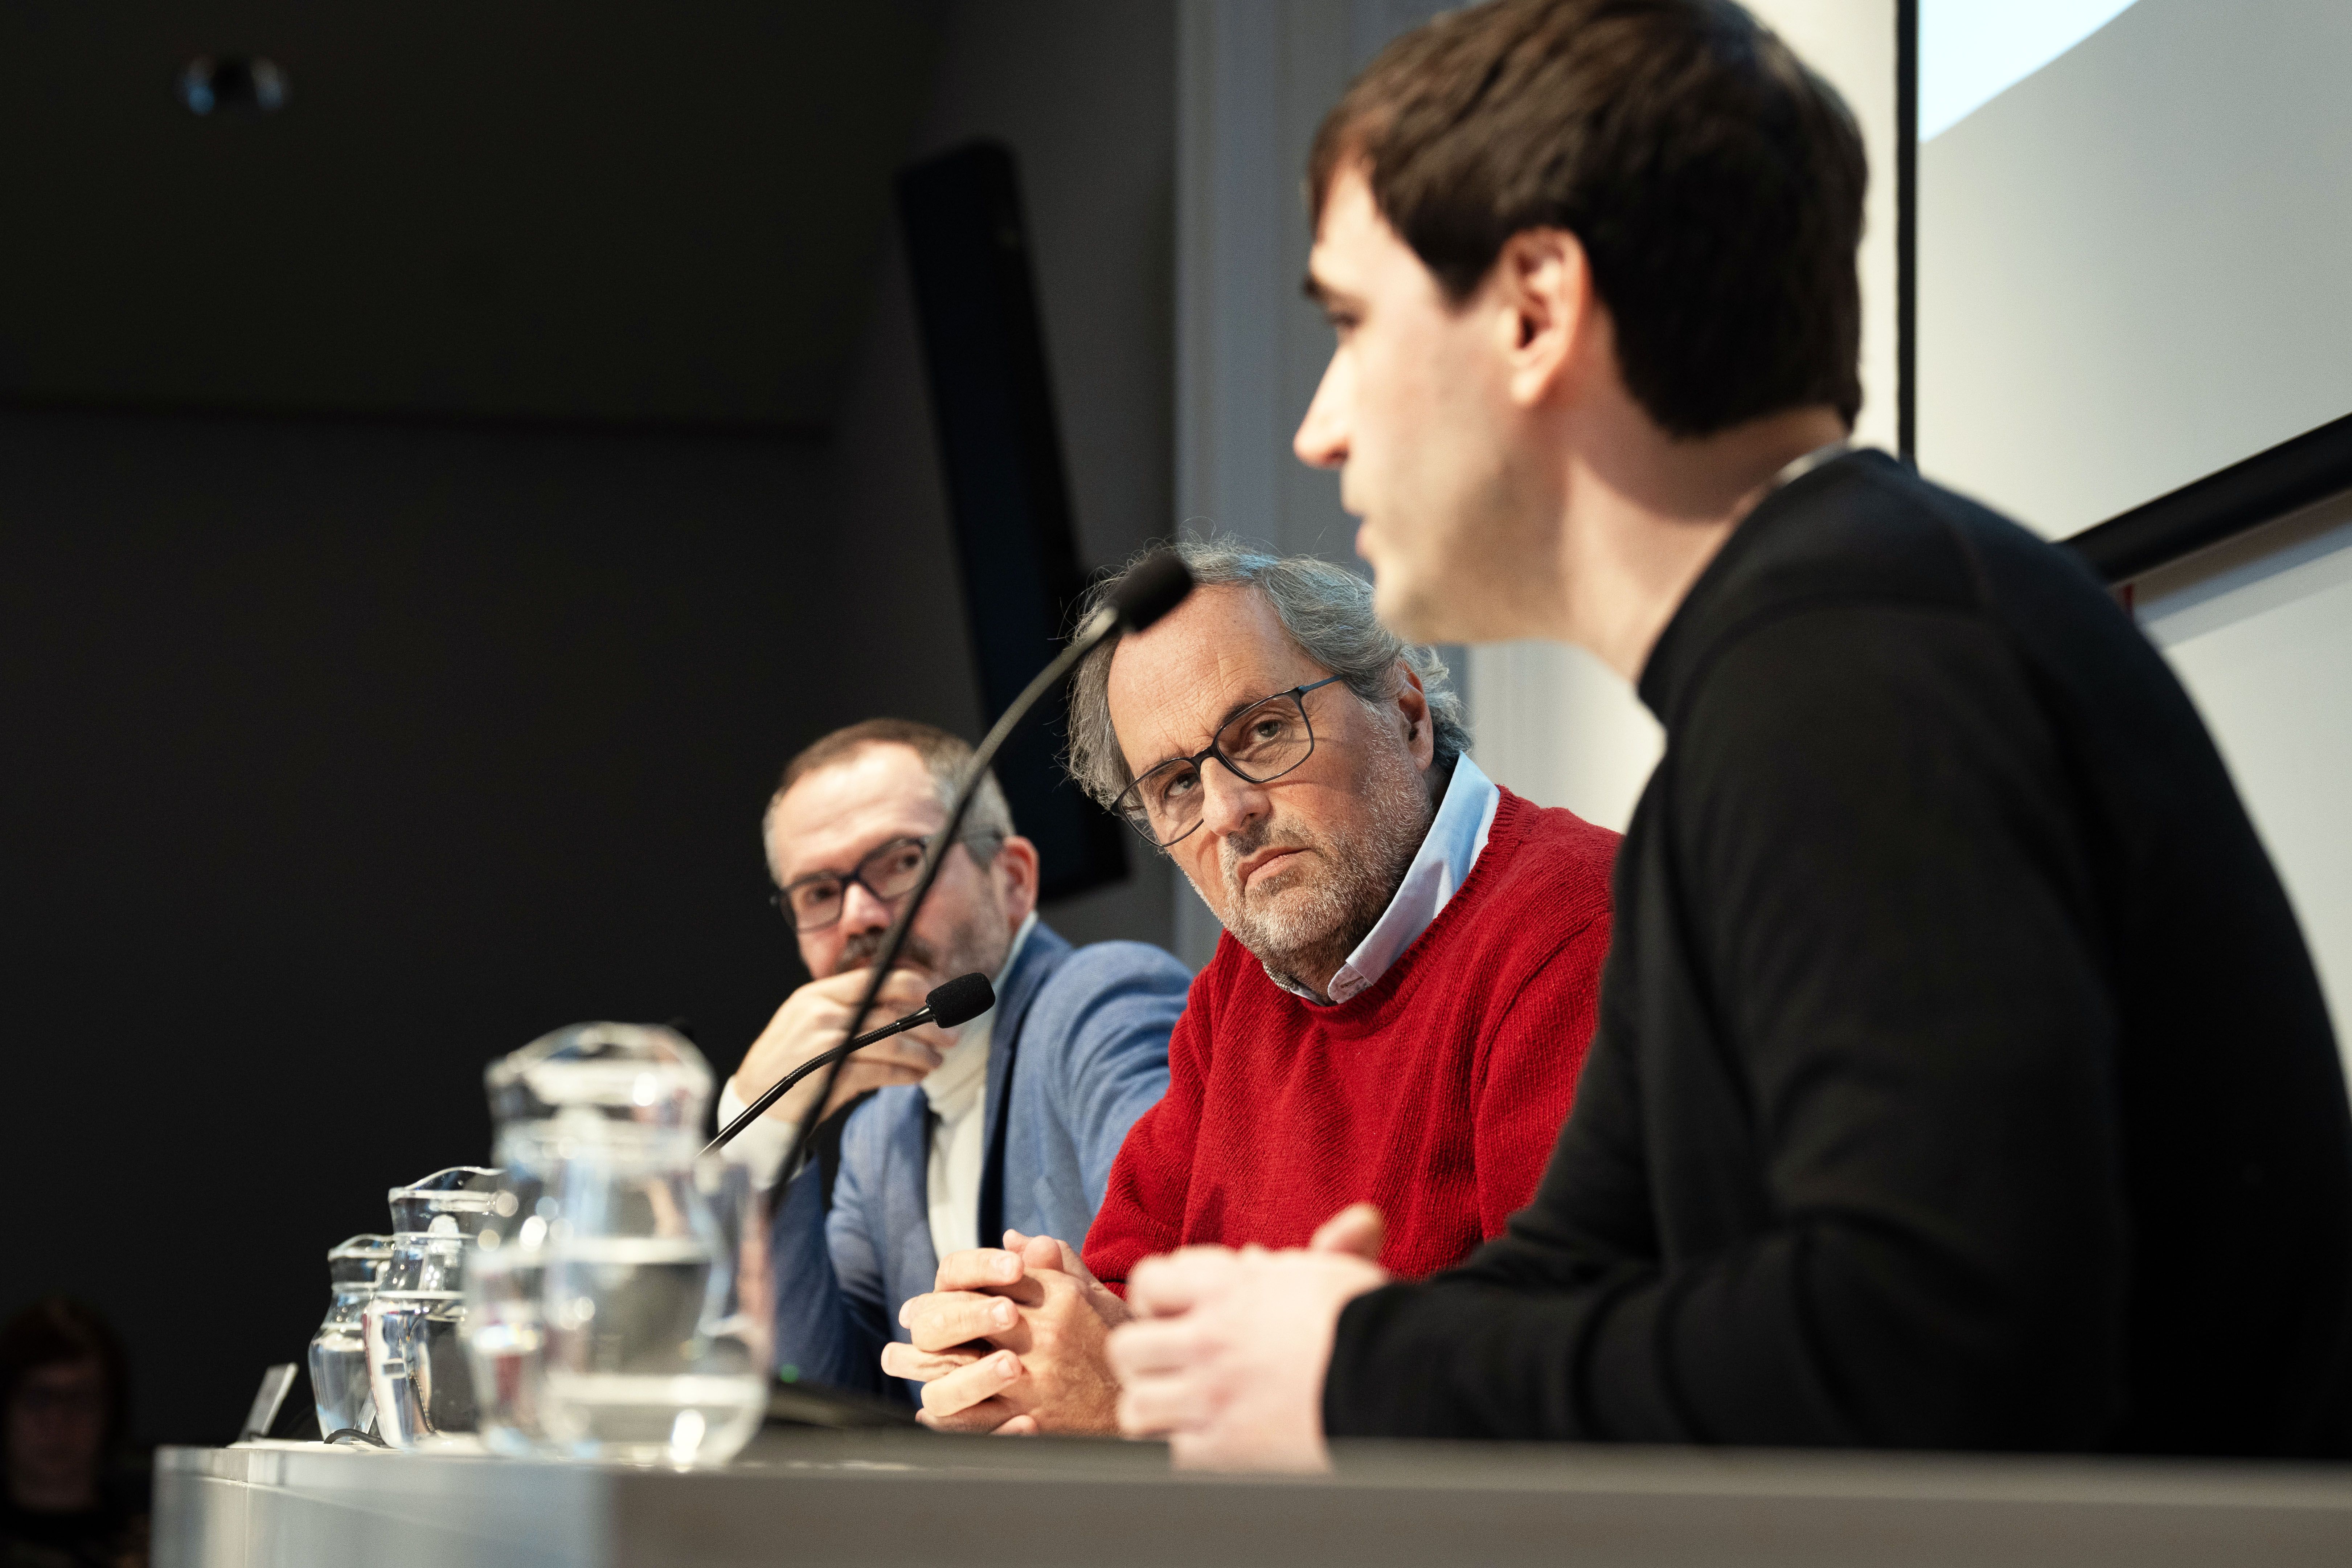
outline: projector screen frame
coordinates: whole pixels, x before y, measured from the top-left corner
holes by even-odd
[[[2352,415],[2347,415],[2098,523],[2063,540],[2110,583],[2121,583],[2250,531],[2303,507],[2352,489]]]
[[[2352,411],[2058,541],[2082,556],[2110,584],[2119,584],[2239,535],[2332,495],[2352,490]],[[1916,466],[1919,51],[1919,0],[1896,0],[1896,324],[1898,457]]]

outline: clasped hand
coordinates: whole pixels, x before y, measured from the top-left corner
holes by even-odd
[[[1017,1435],[1115,1432],[1118,1389],[1105,1352],[1109,1331],[1129,1316],[1125,1303],[1093,1278],[1073,1248],[1056,1238],[1005,1232],[1005,1248],[979,1248],[952,1254],[940,1265],[933,1292],[908,1300],[898,1315],[912,1342],[893,1342],[883,1348],[884,1371],[924,1384],[920,1422],[938,1430]]]
[[[1321,1419],[1321,1395],[1339,1317],[1347,1301],[1388,1281],[1377,1260],[1384,1229],[1378,1209],[1359,1203],[1325,1223],[1304,1251],[1196,1246],[1140,1262],[1128,1282],[1133,1318],[1109,1338],[1110,1361],[1125,1389],[1118,1402],[1119,1426],[1130,1436],[1166,1436],[1178,1466],[1230,1469],[1314,1470],[1329,1465]]]

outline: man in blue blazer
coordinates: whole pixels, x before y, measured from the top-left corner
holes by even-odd
[[[1144,943],[1116,942],[1075,948],[1036,919],[1037,851],[1015,833],[1001,789],[985,780],[867,1026],[918,1008],[929,988],[967,971],[992,975],[997,1005],[959,1030],[911,1030],[849,1058],[824,1112],[841,1119],[798,1173],[781,1172],[796,1122],[810,1108],[823,1075],[814,1073],[730,1146],[771,1190],[778,1364],[789,1375],[898,1398],[918,1397],[879,1367],[882,1344],[908,1337],[897,1317],[905,1300],[933,1289],[939,1258],[1004,1235],[1084,1236],[1129,1125],[1165,1091],[1167,1043],[1192,977],[1171,955]],[[793,1068],[838,1041],[866,983],[865,970],[919,871],[924,841],[942,826],[971,748],[946,731],[904,721],[875,720],[833,732],[788,764],[762,826],[768,862],[813,980],[785,1001],[720,1094],[722,1124]]]

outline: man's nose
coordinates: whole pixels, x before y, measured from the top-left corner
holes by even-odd
[[[893,907],[877,897],[861,883],[850,882],[844,889],[840,925],[845,935],[887,929],[894,918]]]
[[[1317,468],[1335,468],[1343,465],[1349,453],[1344,412],[1346,374],[1335,351],[1294,439],[1294,453],[1303,464]]]
[[[1203,775],[1202,826],[1210,835],[1220,837],[1242,830],[1268,813],[1271,804],[1265,786],[1244,779],[1219,762],[1212,758]]]

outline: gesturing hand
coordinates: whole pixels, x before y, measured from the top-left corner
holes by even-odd
[[[840,1044],[870,975],[860,968],[804,984],[788,997],[751,1047],[731,1080],[736,1092],[747,1104],[810,1058]],[[926,1025],[860,1050],[843,1063],[826,1113],[871,1089],[918,1082],[940,1062],[941,1053],[954,1043],[956,1033]],[[924,1005],[926,982],[911,971],[897,968],[887,977],[864,1027],[870,1028]],[[814,1101],[824,1075],[816,1072],[795,1087],[765,1113],[787,1124],[798,1124]]]
[[[1308,1470],[1328,1468],[1328,1457],[1321,1425],[1321,1392],[1339,1312],[1349,1300],[1389,1279],[1376,1261],[1383,1234],[1378,1209],[1360,1203],[1325,1223],[1304,1251],[1198,1247],[1144,1260],[1130,1275],[1129,1302],[1136,1317],[1109,1337],[1110,1362],[1125,1389],[1118,1401],[1119,1427],[1130,1436],[1168,1435],[1178,1466],[1208,1468]]]
[[[1066,1242],[1007,1231],[1005,1249],[978,1249],[952,1254],[940,1268],[934,1291],[910,1300],[899,1313],[913,1342],[887,1344],[881,1359],[886,1373],[925,1383],[919,1420],[938,1429],[1016,1435],[1114,1431],[1118,1386],[1109,1373],[1105,1346],[1110,1330],[1128,1317],[1126,1304],[1096,1279]]]

